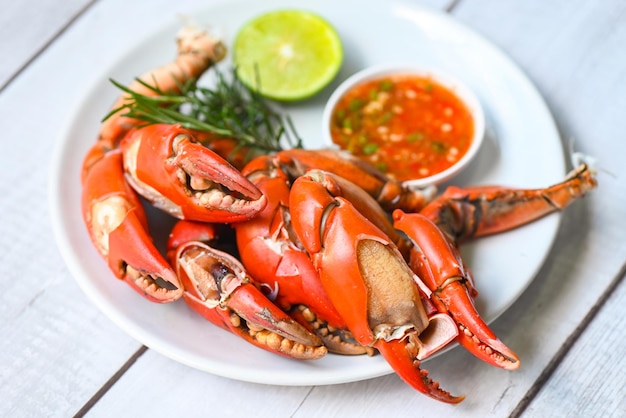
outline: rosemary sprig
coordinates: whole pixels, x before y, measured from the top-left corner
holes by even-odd
[[[149,96],[138,93],[111,79],[114,85],[129,95],[129,100],[118,108],[112,110],[104,119],[118,112],[123,116],[140,120],[147,124],[164,123],[171,124],[178,123],[188,129],[216,134],[220,136],[232,138],[238,142],[238,148],[247,148],[265,153],[291,148],[302,148],[302,140],[298,135],[290,118],[277,112],[263,98],[240,82],[233,69],[232,77],[228,80],[220,71],[214,70],[217,76],[215,85],[210,88],[197,86],[196,79],[179,85],[180,93],[163,92],[157,85],[150,85],[137,78],[137,82],[155,93]]]

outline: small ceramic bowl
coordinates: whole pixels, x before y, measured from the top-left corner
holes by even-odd
[[[333,140],[331,125],[334,121],[334,111],[341,99],[350,91],[356,87],[374,80],[397,76],[414,76],[432,81],[434,85],[440,86],[452,93],[462,102],[469,113],[473,124],[473,133],[467,149],[463,155],[451,166],[440,171],[426,174],[422,173],[410,179],[399,179],[409,187],[421,188],[439,184],[449,180],[458,174],[473,160],[481,146],[485,133],[485,119],[483,109],[476,95],[466,86],[458,80],[437,70],[420,68],[409,66],[379,66],[365,69],[354,74],[340,84],[327,101],[323,114],[323,138],[325,147],[340,148]],[[375,146],[371,149],[381,149]],[[370,151],[374,154],[379,151]]]

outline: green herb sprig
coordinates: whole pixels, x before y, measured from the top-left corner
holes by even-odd
[[[198,86],[195,79],[178,86],[180,93],[163,92],[157,85],[150,85],[140,79],[136,80],[155,94],[147,95],[138,93],[111,79],[112,84],[128,94],[129,98],[123,105],[111,111],[103,120],[119,112],[123,116],[143,121],[145,125],[158,123],[179,124],[188,129],[216,134],[220,136],[232,138],[238,142],[238,148],[248,148],[255,152],[268,153],[291,148],[302,148],[302,140],[298,135],[290,118],[281,114],[275,110],[258,94],[239,81],[234,70],[230,79],[220,72],[214,69],[217,76],[215,85],[209,88]]]

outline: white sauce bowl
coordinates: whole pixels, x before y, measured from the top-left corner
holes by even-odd
[[[330,128],[333,111],[339,100],[350,90],[356,86],[369,81],[393,75],[411,75],[430,78],[435,82],[445,87],[451,91],[465,104],[471,115],[474,126],[474,134],[469,149],[456,163],[443,171],[424,178],[404,181],[405,185],[414,188],[422,188],[440,184],[451,179],[462,171],[472,161],[479,151],[485,135],[485,118],[482,106],[475,94],[468,87],[458,80],[436,69],[420,68],[413,66],[386,65],[366,68],[354,74],[341,83],[332,94],[326,104],[323,112],[322,123],[323,140],[326,147],[337,149],[340,148],[333,142]]]

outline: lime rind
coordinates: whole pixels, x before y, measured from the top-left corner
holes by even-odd
[[[263,96],[280,101],[293,101],[306,99],[318,93],[332,81],[339,71],[343,62],[343,47],[338,33],[328,21],[315,13],[299,10],[280,10],[267,13],[257,17],[245,24],[238,33],[234,43],[233,56],[238,76],[243,83]]]

